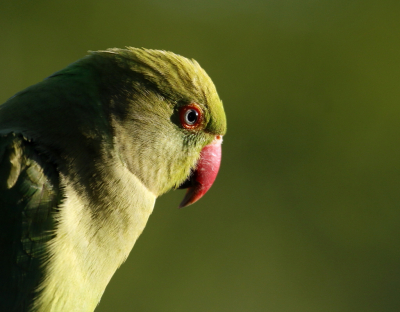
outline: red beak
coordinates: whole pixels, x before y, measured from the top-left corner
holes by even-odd
[[[217,135],[214,141],[210,144],[204,147],[202,150],[195,170],[192,174],[179,188],[188,188],[187,192],[183,200],[179,206],[179,208],[182,208],[192,204],[199,200],[210,188],[215,180],[219,170],[221,159],[221,150],[222,136]]]

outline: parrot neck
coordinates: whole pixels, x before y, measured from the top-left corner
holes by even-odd
[[[83,197],[81,188],[67,176],[62,176],[61,183],[65,190],[65,200],[59,210],[57,218],[58,224],[55,237],[49,247],[49,258],[46,268],[44,281],[40,287],[40,294],[35,305],[38,311],[93,311],[97,305],[107,285],[117,268],[124,262],[137,239],[143,230],[152,211],[156,197],[130,172],[118,163],[102,163],[103,171],[96,178],[99,198],[94,199],[87,193]]]

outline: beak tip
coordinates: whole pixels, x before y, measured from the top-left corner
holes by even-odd
[[[188,188],[184,198],[178,207],[179,209],[182,208],[183,208],[195,203],[197,200],[201,198],[204,193],[200,191],[201,189],[201,187],[195,186]]]

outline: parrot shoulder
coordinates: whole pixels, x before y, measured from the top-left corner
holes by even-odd
[[[11,133],[0,133],[0,248],[1,252],[0,257],[0,311],[17,311],[24,310],[31,305],[36,295],[36,290],[43,277],[43,263],[46,258],[46,243],[52,238],[55,225],[54,216],[61,199],[58,174],[55,166],[48,162],[46,157],[38,152],[34,144],[19,134]]]

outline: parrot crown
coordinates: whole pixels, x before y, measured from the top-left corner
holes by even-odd
[[[224,135],[226,131],[226,119],[222,104],[215,87],[211,79],[204,70],[195,60],[191,60],[171,52],[167,51],[128,47],[127,49],[110,49],[102,51],[91,52],[100,56],[113,59],[123,71],[128,72],[148,88],[156,89],[159,94],[178,106],[181,103],[197,102],[207,107],[206,113],[206,117],[210,122],[208,132]]]

